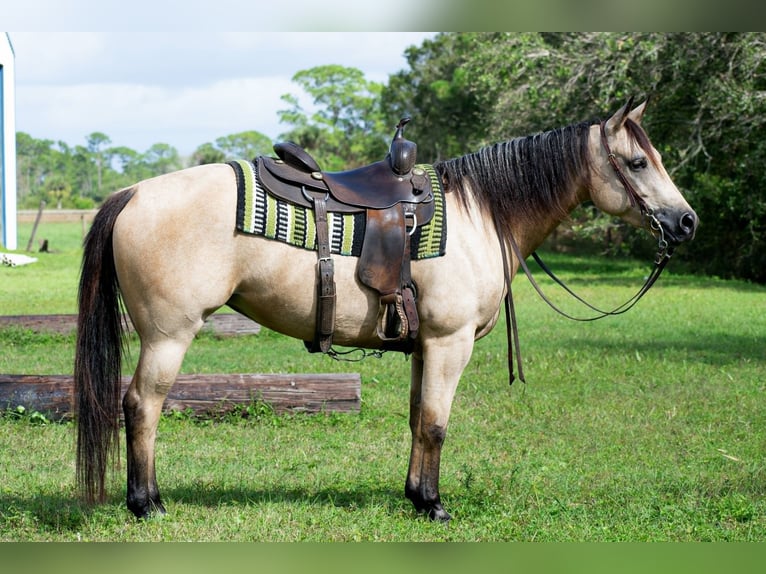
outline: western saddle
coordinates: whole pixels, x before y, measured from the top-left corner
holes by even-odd
[[[434,213],[434,198],[430,180],[425,170],[415,165],[417,145],[404,137],[404,127],[411,118],[404,118],[398,123],[386,159],[358,168],[341,172],[324,172],[308,152],[293,142],[280,142],[273,146],[278,158],[257,157],[257,169],[261,183],[269,194],[287,202],[312,209],[315,213],[318,252],[317,279],[318,300],[315,337],[305,345],[312,352],[330,352],[334,330],[336,294],[327,213],[365,213],[366,227],[357,269],[357,276],[361,283],[379,293],[377,334],[386,349],[410,352],[420,327],[416,306],[416,289],[410,276],[411,238],[416,228],[430,221]]]

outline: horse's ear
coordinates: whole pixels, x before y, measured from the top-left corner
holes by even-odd
[[[631,113],[631,109],[633,104],[634,98],[632,95],[627,103],[614,114],[606,123],[606,127],[607,133],[613,134],[620,130]]]
[[[640,124],[644,114],[647,105],[649,101],[649,97],[645,101],[640,104],[629,113],[628,117],[636,123]]]

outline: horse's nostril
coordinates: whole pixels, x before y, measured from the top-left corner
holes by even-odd
[[[694,214],[690,212],[685,212],[681,217],[679,223],[680,227],[683,232],[687,234],[691,234],[694,230],[696,226],[696,218]]]

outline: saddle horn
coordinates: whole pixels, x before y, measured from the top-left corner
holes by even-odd
[[[401,176],[405,175],[411,171],[416,161],[417,145],[404,137],[404,127],[411,119],[409,116],[401,119],[397,125],[395,134],[390,146],[389,157],[389,162],[394,173]]]

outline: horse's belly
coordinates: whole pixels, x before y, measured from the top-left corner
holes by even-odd
[[[235,288],[228,304],[266,327],[281,333],[304,340],[313,340],[316,321],[317,263],[316,252],[300,249],[262,238],[243,235],[236,238],[241,246],[241,281]],[[346,256],[333,256],[334,278],[336,290],[335,313],[335,331],[333,339],[337,344],[376,347],[380,344],[376,334],[376,322],[378,311],[378,295],[363,287],[356,279],[357,258]]]

